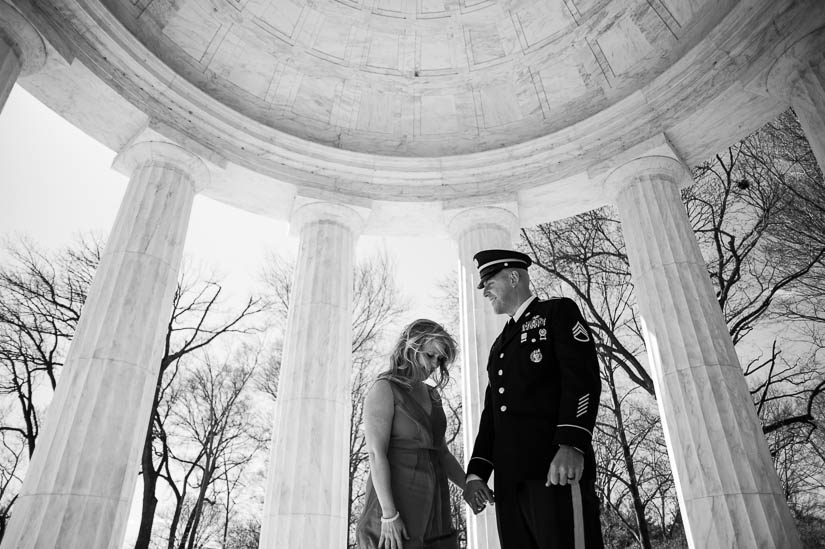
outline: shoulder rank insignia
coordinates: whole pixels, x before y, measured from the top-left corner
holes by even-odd
[[[590,341],[589,335],[585,327],[580,323],[582,322],[577,321],[572,330],[573,338],[577,341],[582,342],[586,342]]]
[[[531,352],[530,357],[531,361],[535,363],[540,363],[543,357],[543,356],[540,349],[535,349],[535,350]]]

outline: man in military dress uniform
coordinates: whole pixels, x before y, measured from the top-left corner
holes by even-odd
[[[588,327],[575,303],[566,297],[541,301],[531,295],[527,269],[532,262],[527,255],[512,250],[483,250],[474,256],[480,276],[479,288],[490,301],[494,312],[511,316],[507,325],[492,346],[487,365],[488,383],[477,436],[467,471],[467,487],[463,496],[476,514],[495,499],[497,523],[502,549],[590,549],[603,547],[595,486],[595,460],[591,442],[599,401],[601,385],[595,347]],[[494,470],[495,497],[486,483]]]

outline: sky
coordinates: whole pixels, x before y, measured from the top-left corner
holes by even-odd
[[[111,168],[115,152],[98,143],[45,106],[19,86],[15,86],[0,116],[0,240],[25,235],[46,248],[55,250],[71,243],[79,235],[91,232],[107,235],[113,223],[128,180]],[[295,257],[299,239],[288,236],[289,223],[249,213],[199,195],[194,202],[184,253],[187,260],[213,268],[222,276],[229,294],[241,299],[258,284],[264,258],[272,251]],[[356,254],[361,258],[384,249],[396,262],[398,284],[411,306],[402,323],[422,316],[445,322],[436,308],[437,283],[445,277],[454,277],[457,267],[457,246],[450,239],[361,236]]]

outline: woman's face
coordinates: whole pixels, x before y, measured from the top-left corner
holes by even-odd
[[[419,364],[426,372],[428,377],[439,368],[439,366],[445,359],[445,353],[441,343],[433,340],[427,340],[422,346],[417,356]]]

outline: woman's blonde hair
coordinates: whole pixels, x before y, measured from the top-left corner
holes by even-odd
[[[390,368],[379,375],[377,379],[390,379],[410,388],[414,382],[419,382],[429,378],[429,373],[422,367],[418,358],[427,342],[433,341],[441,353],[438,362],[438,372],[435,379],[437,389],[445,386],[449,380],[449,373],[448,366],[455,360],[457,353],[457,345],[454,339],[444,328],[440,323],[427,319],[417,319],[404,328],[390,356]]]

